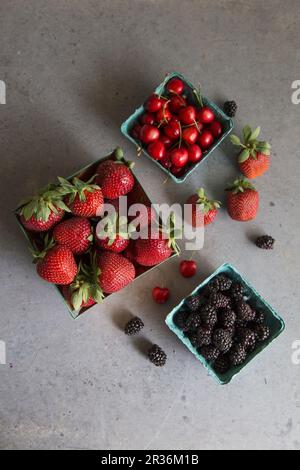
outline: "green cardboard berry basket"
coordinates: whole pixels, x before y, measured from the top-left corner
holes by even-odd
[[[233,120],[226,115],[214,102],[203,96],[202,99],[204,106],[209,106],[214,112],[217,118],[221,122],[224,131],[221,137],[217,139],[211,148],[205,152],[203,157],[200,161],[189,168],[183,176],[179,177],[175,176],[165,168],[157,161],[152,158],[143,147],[140,141],[137,140],[132,137],[131,132],[133,128],[145,110],[143,105],[138,108],[121,126],[121,133],[139,148],[141,148],[146,156],[157,165],[177,183],[181,183],[185,182],[192,172],[202,164],[214,151],[231,132],[234,126]],[[185,83],[185,95],[187,96],[188,102],[196,106],[199,106],[194,92],[195,88],[192,83],[179,73],[175,72],[166,76],[163,82],[155,89],[154,93],[158,95],[164,95],[166,85],[171,78],[179,78]]]
[[[180,304],[175,307],[166,318],[166,324],[178,337],[192,353],[204,366],[219,384],[224,385],[230,383],[232,379],[244,369],[250,362],[273,342],[285,329],[285,322],[268,303],[250,284],[231,264],[225,264],[220,267],[208,278],[195,289],[190,295],[201,293],[203,289],[212,279],[220,274],[225,274],[236,282],[240,282],[244,286],[246,296],[256,308],[263,311],[266,316],[266,321],[271,333],[269,339],[263,343],[259,343],[255,351],[248,355],[246,362],[239,366],[231,368],[226,374],[220,374],[215,371],[210,363],[200,354],[196,348],[192,346],[191,342],[177,326],[174,320],[176,313],[181,310],[184,306],[186,298],[182,300]]]
[[[81,178],[87,180],[94,175],[99,164],[104,161],[114,157],[114,151],[112,153],[88,165],[65,179],[71,181],[75,177]],[[41,239],[39,234],[26,230],[22,224],[18,212],[21,206],[19,206],[14,212],[19,226],[26,238],[31,248],[34,248],[34,243],[41,244]],[[61,288],[59,285],[51,284],[58,292],[60,297],[67,308],[69,313],[73,319],[76,319],[95,306],[80,309],[79,311],[74,310],[62,294]],[[151,204],[151,201],[143,187],[139,181],[135,173],[131,170],[135,179],[135,183],[138,187],[139,201],[135,201]],[[171,258],[178,255],[175,254],[166,260],[158,265],[153,267],[145,268],[144,272],[137,274],[137,275],[133,282],[137,279],[166,262]],[[110,294],[105,297],[103,301],[111,295],[116,295],[114,294]]]

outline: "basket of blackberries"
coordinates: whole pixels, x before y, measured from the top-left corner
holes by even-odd
[[[236,375],[277,337],[285,330],[285,324],[283,320],[266,301],[241,275],[231,264],[224,264],[211,276],[205,281],[188,297],[181,302],[168,316],[166,320],[167,325],[180,339],[220,384],[228,384]]]

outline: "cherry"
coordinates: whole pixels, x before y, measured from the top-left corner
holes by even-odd
[[[168,122],[172,119],[172,115],[170,111],[167,106],[163,106],[156,114],[156,118],[157,122]]]
[[[169,123],[168,125],[164,127],[164,132],[170,139],[175,140],[179,138],[180,136],[181,131],[181,127],[179,122],[177,119],[173,118]]]
[[[171,169],[171,173],[177,177],[180,177],[184,175],[185,171],[185,169],[183,168],[178,167],[174,166],[172,166]]]
[[[184,84],[182,80],[178,78],[173,78],[167,83],[166,88],[170,93],[174,93],[178,95],[181,95],[183,92],[184,88]]]
[[[131,132],[131,136],[135,139],[140,140],[140,133],[142,126],[138,124],[136,125],[135,125]]]
[[[166,150],[164,144],[159,140],[157,140],[149,144],[147,151],[152,158],[156,160],[160,160],[165,157]]]
[[[170,294],[170,292],[168,288],[155,287],[152,291],[152,296],[155,302],[159,304],[163,304],[167,302],[169,298]]]
[[[172,141],[167,135],[163,134],[161,134],[159,140],[164,144],[166,149],[170,148],[171,147],[173,142]]]
[[[221,134],[222,136],[223,129],[221,123],[217,121],[213,121],[209,128],[209,129],[215,138],[218,138]]]
[[[170,159],[169,154],[166,154],[164,158],[160,160],[161,165],[165,168],[169,170],[171,168],[172,164],[171,160]]]
[[[188,150],[182,147],[181,148],[175,149],[171,151],[170,156],[171,161],[174,166],[180,168],[184,167],[187,164],[188,160]]]
[[[140,139],[143,143],[147,144],[159,139],[160,133],[160,132],[158,128],[151,125],[146,124],[144,125],[143,125],[140,131]]]
[[[199,162],[202,158],[203,154],[201,148],[196,144],[192,144],[188,149],[188,158],[189,162],[194,163],[195,163]]]
[[[194,276],[196,274],[197,270],[197,264],[195,261],[191,260],[185,260],[180,263],[180,267],[179,268],[181,273],[183,277],[189,278]]]
[[[179,96],[175,95],[171,97],[169,105],[170,111],[173,113],[177,113],[179,110],[187,105],[186,99],[182,96]]]
[[[147,112],[142,115],[140,119],[141,124],[143,124],[154,125],[156,121],[155,116],[154,114],[150,113]]]
[[[208,131],[204,131],[199,137],[198,141],[202,149],[206,149],[210,147],[213,144],[214,138],[211,132],[207,130]]]
[[[215,119],[215,115],[213,111],[210,108],[206,106],[204,106],[198,113],[197,117],[199,121],[205,124],[207,124],[213,122]]]
[[[182,139],[186,142],[191,145],[196,143],[195,142],[197,141],[199,134],[197,129],[196,126],[192,126],[192,127],[185,128],[182,133]]]
[[[187,106],[187,107],[180,109],[178,114],[179,118],[179,119],[182,123],[187,125],[192,124],[195,122],[196,118],[196,111],[194,107],[192,106]]]
[[[144,106],[147,111],[151,113],[155,113],[161,108],[164,103],[164,100],[158,96],[157,95],[153,95],[149,97]]]

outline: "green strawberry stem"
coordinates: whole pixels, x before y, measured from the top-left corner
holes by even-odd
[[[227,188],[226,191],[229,191],[233,193],[234,194],[243,193],[247,190],[251,190],[256,191],[256,189],[254,185],[249,181],[243,177],[240,177],[234,181],[233,185]]]
[[[244,142],[241,141],[239,137],[235,135],[231,135],[230,139],[233,145],[243,148],[242,149],[239,156],[239,163],[243,163],[250,158],[257,159],[257,154],[260,153],[270,156],[271,152],[271,146],[268,142],[264,141],[259,141],[258,138],[262,128],[258,127],[253,131],[250,126],[246,125],[243,129],[243,136]]]
[[[65,196],[69,196],[69,203],[74,202],[76,196],[78,195],[80,201],[82,202],[86,200],[85,192],[93,193],[95,190],[99,190],[100,188],[97,184],[92,184],[97,175],[92,176],[87,182],[85,182],[76,177],[73,178],[71,182],[64,178],[58,177],[60,185],[59,190],[61,195]]]
[[[69,208],[65,204],[63,201],[63,197],[60,191],[59,185],[55,184],[49,184],[46,188],[42,189],[39,193],[30,199],[21,202],[19,206],[22,206],[19,211],[19,214],[23,216],[27,222],[33,215],[37,220],[41,220],[47,222],[52,212],[55,214],[58,214],[58,209],[70,212]]]
[[[206,214],[210,211],[212,210],[219,209],[221,206],[221,201],[209,200],[205,192],[204,188],[200,188],[197,192],[199,199],[197,200],[197,204],[201,205],[203,213]]]
[[[29,247],[29,251],[30,251],[34,259],[33,258],[33,263],[36,264],[44,258],[50,249],[51,249],[55,246],[55,242],[53,238],[49,236],[48,232],[43,239],[43,248],[41,251],[34,242],[33,247]]]
[[[176,223],[175,214],[176,213],[172,212],[169,217],[166,226],[162,227],[161,228],[161,232],[168,237],[168,247],[170,248],[179,256],[181,250],[177,242],[177,239],[182,236],[182,229],[176,229]]]
[[[96,303],[100,303],[103,299],[104,295],[98,281],[100,274],[100,270],[97,265],[97,257],[95,253],[90,255],[90,263],[86,264],[81,261],[79,264],[78,273],[72,284],[70,286],[71,298],[72,304],[75,310],[80,310],[82,303],[86,303],[91,297]]]

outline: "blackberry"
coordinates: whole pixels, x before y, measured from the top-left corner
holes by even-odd
[[[261,342],[263,342],[267,340],[270,336],[270,330],[268,326],[264,325],[258,325],[254,328],[254,332],[258,341]]]
[[[215,292],[217,293],[212,293],[210,297],[209,298],[209,304],[216,308],[216,309],[223,308],[230,308],[231,306],[231,302],[230,298],[219,292]]]
[[[167,355],[166,354],[159,346],[155,344],[149,349],[148,353],[148,357],[151,362],[155,365],[159,367],[166,365],[165,364],[167,359]]]
[[[139,318],[137,317],[133,317],[125,326],[124,331],[126,335],[135,335],[141,331],[143,329],[144,325],[143,321]]]
[[[229,355],[220,355],[216,360],[214,364],[214,370],[219,373],[221,374],[225,374],[230,368],[230,360]]]
[[[186,325],[186,321],[189,316],[189,312],[181,310],[178,312],[177,312],[174,318],[175,325],[179,326],[177,327],[183,331],[187,331],[188,329]]]
[[[254,321],[256,324],[260,325],[264,325],[266,320],[265,313],[262,311],[257,311],[256,314]]]
[[[226,353],[231,349],[233,341],[230,335],[226,330],[220,329],[216,329],[214,333],[213,334],[213,343],[216,348],[220,351],[224,353]]]
[[[221,292],[226,291],[227,291],[231,288],[232,284],[232,280],[228,278],[228,277],[224,275],[221,275],[216,278],[218,283],[218,287]]]
[[[200,307],[201,303],[201,297],[197,295],[192,295],[194,296],[190,296],[187,300],[186,298],[185,304],[188,309],[193,312],[197,311]]]
[[[230,336],[232,338],[234,337],[236,330],[235,326],[231,326],[231,327],[224,328],[225,330]]]
[[[217,322],[217,314],[216,309],[212,306],[208,304],[207,304],[200,310],[200,314],[202,322],[206,325],[212,326],[213,327]]]
[[[244,363],[247,357],[247,354],[245,350],[242,345],[238,344],[235,344],[232,348],[229,355],[231,364],[234,366],[236,366],[240,365]]]
[[[251,352],[255,350],[256,344],[256,336],[254,332],[248,328],[238,328],[235,335],[236,339],[240,345],[242,345],[245,350]]]
[[[198,344],[200,347],[210,345],[212,341],[212,328],[206,325],[203,325],[198,329],[197,334],[198,340]]]
[[[208,361],[210,362],[212,361],[216,361],[220,354],[220,352],[216,347],[212,345],[207,345],[209,346],[203,346],[199,351],[202,356]]]
[[[229,292],[230,297],[235,301],[237,302],[243,300],[244,296],[244,288],[242,284],[240,283],[234,283]]]
[[[236,315],[234,311],[230,309],[222,309],[219,313],[218,315],[218,319],[220,326],[226,328],[233,327],[235,323],[236,319]]]
[[[243,301],[239,301],[236,305],[236,308],[238,320],[244,321],[246,322],[253,321],[255,318],[255,311],[253,311],[249,304]]]
[[[199,344],[199,340],[197,332],[189,332],[188,331],[187,336],[191,343],[193,347],[197,348],[201,346],[201,344]]]
[[[258,237],[255,243],[257,247],[266,250],[271,250],[274,248],[275,240],[270,236],[265,235],[265,236]]]
[[[226,101],[224,104],[224,110],[228,117],[233,117],[236,115],[237,109],[238,108],[236,102],[232,100],[230,101]]]
[[[198,329],[201,325],[201,319],[200,314],[193,313],[191,314],[190,314],[186,320],[185,325],[186,329],[189,330],[194,331]]]
[[[204,291],[204,295],[208,297],[213,293],[218,292],[219,290],[218,282],[217,281],[215,277],[210,283],[206,285]]]

